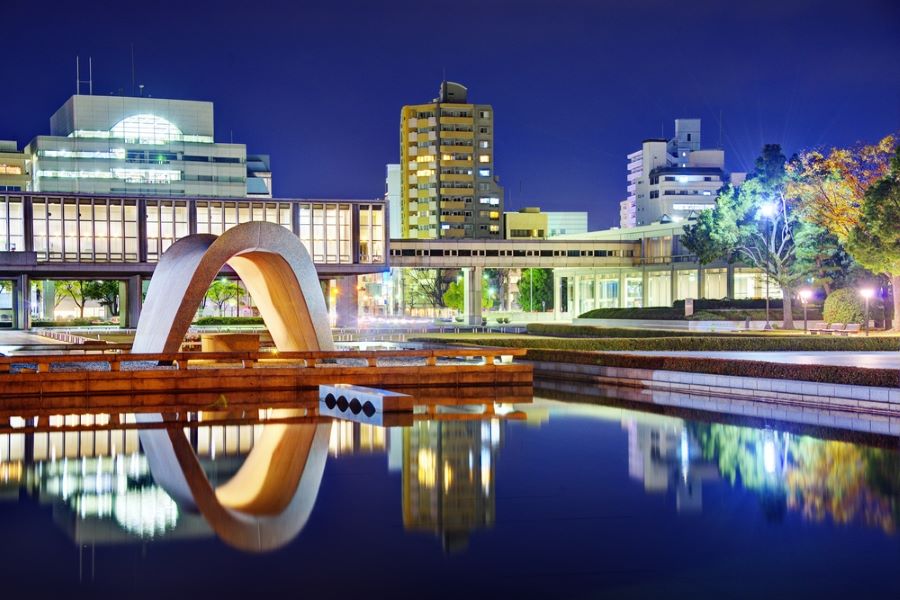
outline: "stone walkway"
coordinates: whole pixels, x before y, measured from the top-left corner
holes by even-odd
[[[0,330],[0,355],[7,355],[11,352],[15,352],[24,349],[30,346],[41,346],[56,345],[63,346],[67,345],[62,342],[24,331],[12,330]]]

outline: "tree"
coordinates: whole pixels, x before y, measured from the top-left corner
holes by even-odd
[[[442,298],[443,304],[447,307],[460,311],[464,311],[464,283],[461,281],[452,281],[449,285]],[[481,304],[483,309],[492,308],[494,300],[487,285],[482,285],[482,293]]]
[[[111,315],[115,316],[119,316],[119,282],[112,280],[103,280],[101,281],[90,281],[84,282],[83,292],[86,299],[97,300],[100,304],[108,309]]]
[[[506,301],[508,297],[509,275],[509,269],[497,268],[486,268],[484,271],[488,282],[485,282],[496,289],[496,298],[498,298],[499,310],[507,310]]]
[[[224,316],[224,307],[227,302],[238,297],[240,290],[238,284],[234,281],[223,279],[216,279],[210,286],[205,296],[218,307],[219,312],[219,316]]]
[[[518,285],[518,302],[522,310],[531,312],[536,311],[542,311],[553,307],[554,298],[553,291],[553,275],[551,269],[543,269],[529,268],[522,270]]]
[[[847,243],[848,250],[859,263],[873,272],[886,274],[890,279],[893,295],[894,316],[893,327],[894,331],[900,331],[900,147],[892,160],[890,171],[881,179],[870,186],[866,191],[860,211],[860,218],[850,231]]]
[[[807,281],[814,286],[821,286],[827,295],[859,278],[864,277],[867,273],[849,254],[834,232],[811,222],[805,222],[796,233],[796,251],[799,271],[808,274]]]
[[[785,194],[786,176],[786,160],[779,145],[767,144],[756,161],[755,169],[739,188],[728,186],[719,194],[715,208],[701,212],[696,222],[685,227],[684,244],[704,264],[720,259],[748,264],[759,269],[780,288],[783,298],[783,319],[785,329],[793,329],[792,298],[795,288],[805,275],[804,269],[809,264],[797,258],[797,240],[811,240],[810,236],[800,232],[804,225]]]
[[[88,299],[85,294],[85,287],[89,282],[78,280],[57,281],[57,289],[62,297],[66,296],[71,298],[73,302],[79,310],[79,319],[84,319],[84,308],[85,304]]]
[[[423,306],[438,308],[444,306],[443,298],[450,284],[456,277],[457,271],[445,269],[407,269],[403,271],[403,277],[408,281],[404,287],[407,295],[407,303],[411,306]]]
[[[888,135],[874,145],[859,145],[849,148],[834,148],[827,154],[814,150],[801,153],[788,167],[789,180],[787,187],[788,196],[798,199],[799,209],[810,222],[825,228],[836,235],[841,243],[846,243],[852,229],[858,224],[862,214],[862,206],[866,190],[874,183],[887,174],[898,141],[896,135]]]

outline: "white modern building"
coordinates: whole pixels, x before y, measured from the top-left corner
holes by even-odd
[[[198,197],[222,197],[271,196],[271,171],[268,166],[268,157],[255,156],[253,189],[248,191],[248,171],[246,145],[216,142],[214,138],[213,104],[209,102],[121,96],[77,95],[71,97],[51,118],[50,135],[37,136],[25,150],[32,160],[32,191],[44,193],[67,193],[101,195],[153,195]]]
[[[561,235],[580,234],[588,232],[588,212],[551,211],[546,213],[548,224],[548,237],[552,238]]]
[[[400,164],[387,164],[386,169],[385,192],[386,202],[389,212],[389,231],[391,239],[398,239],[402,237],[402,225],[401,221],[402,209],[402,169]]]
[[[738,183],[743,180],[743,174],[726,175],[724,161],[724,151],[717,149],[701,149],[701,121],[697,119],[675,119],[675,136],[671,139],[654,138],[645,140],[640,149],[627,155],[627,198],[620,203],[620,227],[625,228],[646,225],[661,221],[683,221],[699,211],[714,207],[718,190],[727,183]]]

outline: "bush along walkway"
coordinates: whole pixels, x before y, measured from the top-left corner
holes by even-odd
[[[705,334],[701,336],[685,336],[573,338],[524,336],[446,336],[410,337],[409,341],[468,344],[481,346],[518,347],[531,349],[566,350],[589,352],[618,351],[836,351],[900,351],[900,337],[823,337],[803,336],[735,335],[731,334],[713,335]]]

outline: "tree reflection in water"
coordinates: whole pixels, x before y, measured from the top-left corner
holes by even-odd
[[[799,511],[805,519],[821,522],[827,519],[840,525],[862,522],[893,535],[900,515],[900,456],[896,451],[864,447],[838,440],[827,440],[781,432],[722,424],[693,423],[690,427],[700,446],[706,459],[716,462],[723,477],[759,494],[764,511],[769,518],[777,518],[786,511]]]

